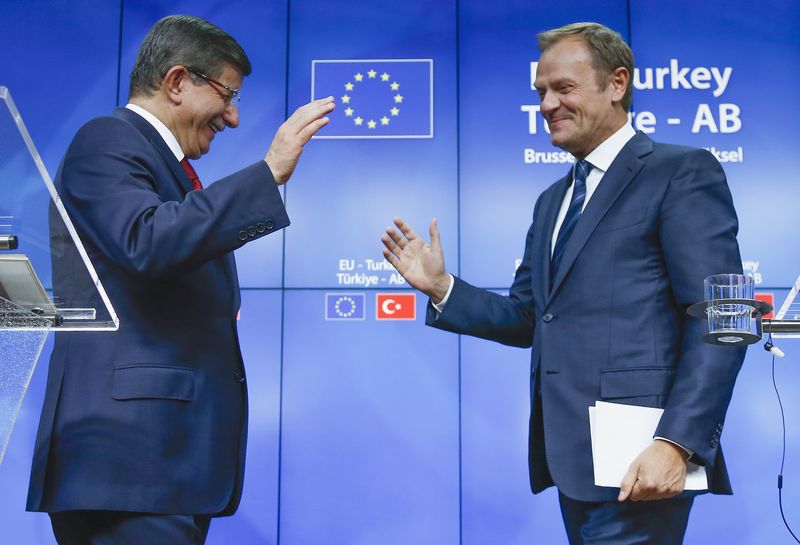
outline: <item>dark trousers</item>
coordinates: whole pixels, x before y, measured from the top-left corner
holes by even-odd
[[[682,545],[694,497],[653,501],[625,502],[584,502],[571,499],[559,493],[560,506],[570,545]]]
[[[169,515],[112,511],[69,511],[50,513],[51,522],[58,545],[204,545],[211,520],[210,515]]]

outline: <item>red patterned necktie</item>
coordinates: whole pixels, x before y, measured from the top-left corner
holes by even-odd
[[[186,157],[180,161],[183,168],[190,180],[195,190],[200,190],[204,188],[198,177],[194,169],[191,165]]]

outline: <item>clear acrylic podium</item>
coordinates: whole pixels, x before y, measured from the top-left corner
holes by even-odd
[[[115,331],[119,325],[117,316],[49,176],[7,88],[0,85],[0,464],[25,393],[49,331]],[[59,274],[78,279],[84,288],[69,294],[52,293],[53,281]]]

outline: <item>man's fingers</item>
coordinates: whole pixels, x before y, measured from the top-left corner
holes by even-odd
[[[308,125],[298,133],[298,137],[300,140],[300,145],[305,145],[311,138],[315,134],[323,127],[329,123],[329,117],[324,117],[314,121]]]
[[[331,112],[335,107],[332,96],[327,98],[316,100],[298,108],[287,120],[284,124],[289,131],[293,134],[298,134],[306,128],[310,124]]]
[[[399,248],[402,251],[409,242],[399,233],[390,227],[386,229],[386,233]]]
[[[438,253],[441,252],[441,242],[440,235],[438,229],[438,224],[437,219],[433,218],[431,222],[429,230],[431,248],[433,251]]]
[[[418,236],[412,228],[400,218],[395,218],[394,222],[395,224],[409,241],[419,238]]]
[[[388,249],[384,248],[383,250],[383,254],[386,260],[390,262],[395,268],[399,270],[399,267],[401,263],[398,257]]]
[[[387,249],[394,254],[399,254],[402,252],[402,248],[390,237],[390,232],[387,228],[387,234],[381,236],[381,240]]]
[[[310,125],[314,123],[325,116],[333,110],[335,105],[331,102],[322,106],[313,108],[306,112],[305,112],[295,120],[294,126],[297,133],[299,133],[306,129]]]
[[[618,497],[618,502],[624,502],[630,497],[637,482],[638,472],[638,465],[634,462],[629,469],[622,481],[620,488],[620,493]]]
[[[630,496],[631,501],[643,501],[649,499],[650,493],[651,492],[644,484],[642,480],[637,480],[634,484]]]

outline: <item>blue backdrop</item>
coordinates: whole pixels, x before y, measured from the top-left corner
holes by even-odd
[[[213,522],[208,543],[457,545],[566,544],[554,490],[532,497],[527,481],[528,352],[423,327],[425,299],[417,296],[415,320],[378,320],[381,293],[412,293],[383,263],[378,237],[394,216],[400,215],[424,232],[431,217],[438,217],[448,268],[476,285],[501,291],[510,286],[537,195],[569,168],[545,132],[530,74],[537,59],[536,32],[578,20],[596,20],[617,29],[632,45],[637,61],[633,124],[658,140],[712,148],[726,169],[739,214],[742,256],[760,291],[773,293],[780,303],[800,271],[796,239],[800,221],[794,152],[800,148],[798,88],[800,6],[794,0],[730,1],[579,0],[561,5],[540,1],[419,0],[366,2],[293,0],[177,1],[3,0],[0,10],[0,84],[9,87],[51,174],[79,125],[126,102],[129,71],[146,30],[160,17],[174,12],[204,16],[236,37],[250,55],[255,70],[244,84],[240,127],[217,138],[212,152],[195,166],[206,182],[263,157],[280,122],[313,95],[337,91],[337,122],[310,144],[284,193],[292,224],[285,232],[251,243],[236,253],[243,294],[240,328],[251,397],[250,437],[244,497],[237,515]],[[695,503],[686,543],[789,544],[777,507],[776,477],[780,460],[781,432],[767,353],[753,347],[738,381],[723,438],[736,494],[732,497],[702,497]],[[50,348],[49,342],[26,397],[0,473],[0,541],[17,545],[54,545],[46,515],[24,513],[27,480]],[[788,357],[776,366],[789,423],[784,503],[789,519],[800,525],[800,419],[800,342],[785,341]],[[327,293],[348,294],[359,308],[346,320],[325,304]],[[372,67],[384,86],[399,85],[375,103],[363,102]],[[346,71],[331,77],[313,68],[354,59],[351,82]],[[375,111],[373,130],[367,123],[340,128],[365,111]],[[418,73],[385,61],[420,60],[428,69]],[[353,116],[347,116],[343,95],[353,99]]]

